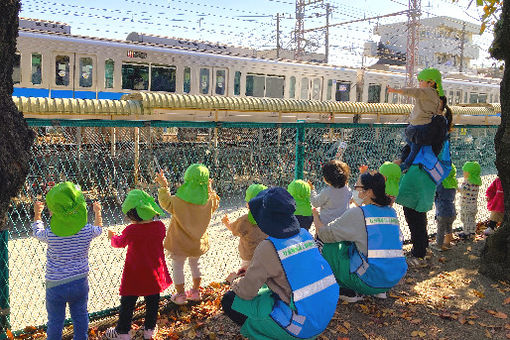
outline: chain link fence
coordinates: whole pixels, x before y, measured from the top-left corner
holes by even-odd
[[[205,164],[210,170],[213,185],[221,198],[220,209],[214,216],[209,229],[211,250],[201,258],[204,282],[221,281],[230,272],[237,269],[240,263],[237,251],[237,241],[219,221],[227,212],[232,219],[245,213],[244,191],[251,183],[258,182],[270,186],[285,186],[297,176],[312,181],[319,191],[323,186],[321,170],[323,164],[333,158],[343,159],[351,168],[350,186],[354,184],[359,173],[358,167],[365,164],[374,170],[384,162],[396,159],[403,144],[403,125],[357,124],[193,122],[68,120],[55,121],[32,119],[28,122],[37,135],[30,164],[30,171],[22,191],[12,202],[9,213],[9,239],[7,243],[9,259],[8,284],[2,293],[9,296],[11,329],[19,330],[31,325],[43,325],[46,321],[44,276],[46,257],[46,246],[30,236],[34,200],[44,200],[45,195],[54,184],[66,180],[75,182],[81,186],[89,206],[90,221],[93,220],[91,204],[96,200],[102,203],[104,226],[119,232],[127,224],[120,207],[128,191],[134,188],[142,189],[157,197],[157,188],[153,182],[156,171],[164,170],[173,193],[180,184],[185,170],[190,164],[198,162]],[[119,305],[118,291],[126,250],[111,248],[104,234],[92,242],[90,251],[89,312],[97,317]],[[483,184],[480,190],[478,221],[488,218],[483,194],[496,175],[494,145],[495,126],[457,126],[451,136],[452,157],[459,170],[465,161],[477,161],[482,165]],[[410,237],[401,208],[396,206],[405,239]],[[429,214],[429,233],[434,234],[433,209]],[[45,209],[44,222],[50,221]],[[189,272],[186,282],[190,282]]]

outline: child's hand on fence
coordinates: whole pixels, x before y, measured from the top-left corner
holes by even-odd
[[[99,204],[101,203],[97,201],[93,203],[93,210],[96,215],[101,214],[102,208],[101,204]]]
[[[361,165],[359,168],[360,174],[363,174],[368,171],[368,166],[366,165]]]
[[[230,222],[228,216],[229,215],[225,215],[222,219],[223,220],[221,220],[224,225],[229,229],[231,228],[229,228],[230,226]]]
[[[95,216],[94,225],[97,226],[103,226],[102,215],[102,207],[100,203],[100,202],[97,201],[93,203],[93,209]]]
[[[163,170],[161,170],[157,173],[157,177],[155,178],[155,182],[157,182],[160,186],[161,187],[168,187],[168,183],[169,184],[164,174]]]
[[[213,191],[212,185],[213,181],[213,179],[209,178],[208,185],[208,191],[211,192]]]
[[[108,230],[108,236],[107,234],[108,240],[111,240],[114,235],[115,237],[115,232],[111,231],[113,230]]]
[[[34,221],[41,220],[42,211],[44,210],[44,203],[39,201],[36,201],[34,204]]]

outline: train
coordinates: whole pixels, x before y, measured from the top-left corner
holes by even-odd
[[[68,25],[43,21],[22,19],[20,23],[15,66],[13,74],[14,96],[95,99],[119,99],[125,94],[143,91],[219,96],[280,98],[325,101],[354,101],[374,103],[401,103],[405,98],[387,92],[386,86],[403,87],[405,83],[405,72],[401,69],[386,69],[341,67],[321,63],[256,57],[249,49],[235,48],[223,45],[143,34],[132,33],[124,40],[120,40],[72,35]],[[459,74],[445,74],[443,85],[450,104],[485,103],[499,103],[499,79]]]

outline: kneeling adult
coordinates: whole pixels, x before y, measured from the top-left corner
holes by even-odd
[[[222,305],[226,315],[241,326],[241,334],[250,339],[313,339],[324,331],[334,314],[338,300],[339,288],[329,265],[321,256],[310,233],[299,227],[299,223],[295,216],[295,201],[284,188],[276,187],[261,192],[249,202],[249,208],[258,226],[269,237],[257,245],[251,264],[247,269],[244,277],[232,285],[231,290],[223,296]]]

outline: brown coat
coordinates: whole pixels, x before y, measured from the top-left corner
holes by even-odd
[[[427,124],[431,122],[434,115],[441,113],[442,102],[438,94],[436,89],[429,87],[424,88],[402,88],[403,95],[414,97],[416,99],[415,104],[411,113],[409,117],[409,123],[413,125],[422,125]]]
[[[209,248],[208,236],[206,230],[210,222],[213,212],[218,208],[220,199],[214,190],[209,192],[209,201],[204,205],[198,205],[187,202],[176,196],[171,195],[168,188],[160,188],[158,196],[159,203],[161,207],[172,215],[163,245],[166,250],[175,255],[190,257],[198,257],[204,254]]]
[[[236,221],[231,224],[230,229],[233,235],[240,237],[238,249],[239,249],[239,253],[242,260],[249,261],[252,259],[255,249],[260,242],[267,238],[267,235],[255,224],[250,223],[248,219],[248,214],[245,214],[237,219]]]

